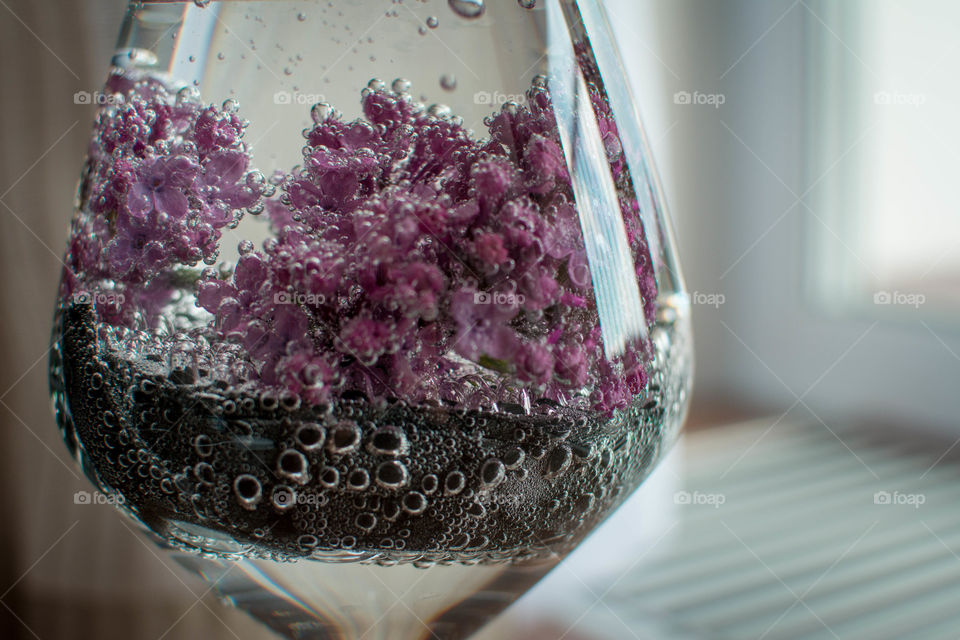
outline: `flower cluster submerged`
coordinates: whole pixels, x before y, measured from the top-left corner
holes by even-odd
[[[260,385],[296,393],[311,403],[327,402],[348,391],[413,402],[471,401],[465,370],[490,372],[472,377],[481,386],[496,380],[504,388],[559,402],[587,392],[591,408],[604,412],[624,407],[645,386],[647,345],[638,340],[613,362],[605,359],[587,259],[570,180],[545,83],[534,83],[525,106],[509,103],[486,121],[490,137],[478,141],[454,118],[432,115],[405,93],[392,91],[376,81],[362,93],[363,118],[349,123],[327,107],[314,107],[300,167],[269,182],[253,168],[243,137],[245,126],[231,100],[221,108],[205,106],[185,91],[175,95],[153,80],[132,81],[116,74],[107,87],[126,99],[100,111],[69,248],[63,295],[108,288],[125,293],[96,306],[101,322],[132,326],[135,318],[155,321],[181,281],[174,274],[201,261],[214,264],[223,228],[235,225],[244,212],[264,212],[274,233],[258,250],[249,240],[240,243],[240,258],[230,271],[205,269],[195,283],[196,304],[211,314],[205,338],[241,346]],[[647,316],[652,319],[657,288],[615,126],[603,95],[593,88],[593,102],[622,206]]]

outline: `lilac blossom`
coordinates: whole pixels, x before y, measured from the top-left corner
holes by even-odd
[[[432,115],[409,97],[374,84],[362,93],[363,119],[345,123],[336,112],[315,109],[299,169],[274,177],[279,192],[271,198],[242,139],[246,125],[232,104],[220,109],[172,95],[156,82],[132,82],[116,75],[109,86],[126,97],[122,105],[101,109],[82,196],[85,206],[74,222],[64,282],[64,295],[107,281],[132,294],[126,304],[97,309],[106,322],[128,325],[137,309],[155,319],[172,291],[171,270],[215,261],[222,232],[247,210],[265,209],[273,234],[258,251],[248,244],[228,278],[206,270],[196,283],[196,305],[209,313],[208,341],[240,344],[260,385],[296,393],[310,403],[328,402],[346,390],[416,402],[448,400],[450,378],[464,374],[465,363],[545,399],[564,400],[588,390],[593,408],[604,413],[623,408],[645,387],[647,343],[637,340],[614,362],[605,360],[588,264],[571,182],[546,86],[535,83],[525,105],[509,104],[485,121],[491,137],[480,142],[455,120]],[[591,84],[591,99],[621,202],[640,289],[651,320],[657,291],[643,229],[613,118],[602,91]]]

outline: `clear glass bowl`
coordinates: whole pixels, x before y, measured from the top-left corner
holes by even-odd
[[[468,636],[550,570],[638,486],[675,439],[685,412],[691,369],[689,310],[643,129],[600,0],[226,1],[216,2],[131,2],[104,90],[80,185],[55,318],[51,387],[62,436],[89,477],[187,567],[282,636],[292,638],[459,638]]]

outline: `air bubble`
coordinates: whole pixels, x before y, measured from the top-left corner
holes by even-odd
[[[370,484],[370,477],[368,472],[364,469],[353,469],[347,476],[347,488],[354,491],[362,491],[368,488]]]
[[[589,460],[593,458],[596,452],[593,444],[589,442],[581,443],[570,443],[573,454],[582,459]]]
[[[436,492],[439,487],[439,480],[437,476],[433,474],[428,474],[421,479],[421,488],[425,494],[430,495]]]
[[[297,14],[297,20],[301,22],[302,22],[306,21],[307,17],[308,16],[304,13],[302,12]]]
[[[491,489],[499,485],[505,479],[506,473],[506,468],[503,462],[498,459],[489,459],[482,466],[480,474],[482,483],[485,489]]]
[[[569,467],[573,457],[571,448],[565,444],[561,444],[554,449],[548,456],[546,464],[546,472],[547,476],[558,476],[565,472]]]
[[[300,408],[301,402],[300,396],[292,391],[286,389],[281,391],[279,400],[282,408],[290,413]]]
[[[513,470],[519,468],[522,464],[525,458],[525,453],[520,447],[513,447],[505,452],[502,459],[507,469]]]
[[[452,74],[443,74],[440,79],[440,84],[443,89],[447,91],[454,91],[457,87],[457,78]]]
[[[277,470],[278,474],[298,484],[305,484],[309,479],[309,475],[307,471],[308,464],[305,456],[301,453],[293,449],[287,449],[282,452],[278,458],[277,463]]]
[[[448,0],[448,4],[453,11],[463,18],[472,19],[476,19],[483,15],[485,8],[484,0]]]
[[[373,513],[365,512],[358,515],[355,520],[355,525],[366,532],[370,532],[377,524],[377,518]]]
[[[444,493],[449,496],[458,494],[463,491],[466,485],[466,477],[461,471],[451,471],[446,477],[444,484]]]
[[[311,118],[315,124],[321,124],[327,121],[333,114],[334,110],[332,106],[328,103],[321,102],[313,105],[311,109]]]
[[[194,466],[194,473],[201,483],[209,486],[214,484],[215,478],[215,474],[213,466],[205,462],[201,462]]]
[[[426,20],[426,25],[431,29],[436,29],[439,25],[439,19],[435,16],[429,16]]]
[[[528,9],[532,9],[536,7],[536,0],[518,0],[518,3],[521,8]]]
[[[315,423],[305,423],[298,427],[295,433],[294,438],[298,445],[305,450],[309,451],[321,447],[324,443],[326,435],[322,427]]]
[[[426,510],[428,503],[426,496],[419,492],[415,491],[411,491],[405,495],[402,501],[402,506],[405,511],[412,515],[420,515]]]
[[[361,437],[361,433],[359,428],[355,423],[344,421],[340,422],[331,429],[327,441],[327,446],[331,453],[342,455],[353,451],[358,447]]]
[[[392,82],[391,87],[394,92],[400,94],[409,92],[413,84],[408,80],[404,78],[397,78]]]
[[[396,520],[403,511],[398,503],[392,501],[388,501],[384,503],[382,511],[385,519],[392,521]]]
[[[582,515],[591,511],[595,503],[595,496],[591,493],[586,493],[578,499],[574,506],[574,511],[578,512]]]
[[[279,400],[276,394],[270,391],[260,393],[259,401],[260,407],[265,411],[274,411],[279,405]]]
[[[409,481],[409,473],[406,467],[398,461],[391,460],[380,464],[376,470],[376,478],[377,484],[385,488],[392,489],[397,489],[406,485]]]
[[[325,466],[320,471],[318,480],[321,485],[322,486],[329,489],[335,488],[338,486],[340,478],[340,473],[336,468],[329,466]]]
[[[253,511],[262,499],[262,486],[259,480],[255,476],[248,474],[242,474],[236,477],[233,486],[234,492],[242,507]]]
[[[367,448],[372,453],[382,455],[397,456],[404,455],[407,451],[409,443],[407,438],[403,430],[397,427],[388,425],[377,429],[372,435]]]

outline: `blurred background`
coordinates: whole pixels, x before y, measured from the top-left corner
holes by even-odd
[[[694,402],[685,439],[634,500],[492,629],[486,637],[598,638],[957,637],[960,632],[960,519],[954,507],[960,497],[960,320],[960,220],[955,173],[960,167],[960,39],[960,5],[949,0],[607,0],[670,202],[694,312],[697,364]],[[75,504],[75,492],[91,490],[66,453],[52,419],[45,382],[50,322],[72,199],[95,107],[76,103],[76,92],[96,92],[103,80],[125,7],[121,0],[0,1],[0,260],[7,277],[0,279],[0,479],[0,508],[6,517],[0,535],[0,638],[266,638],[243,616],[220,605],[200,583],[180,573],[107,505]]]

